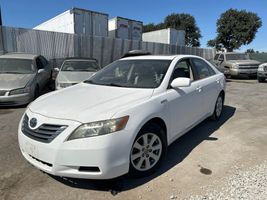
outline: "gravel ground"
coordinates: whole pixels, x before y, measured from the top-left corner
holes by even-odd
[[[236,173],[232,176],[227,179],[225,185],[219,189],[207,191],[205,195],[199,195],[191,196],[188,200],[200,200],[204,199],[225,200],[234,200],[238,199],[247,200],[263,200],[267,199],[267,160],[265,162],[259,165],[254,166],[254,167],[244,171],[240,171],[239,169],[236,169]]]
[[[25,161],[18,147],[17,132],[18,124],[25,109],[21,107],[17,108],[0,109],[0,200],[44,200],[48,199],[59,200],[91,200],[134,200],[139,199],[143,200],[198,199],[260,199],[267,200],[267,125],[267,83],[259,83],[255,80],[228,80],[224,112],[219,122],[206,120],[173,143],[169,148],[161,168],[151,176],[138,179],[132,179],[128,177],[124,177],[109,182],[88,180],[70,179],[50,176],[40,171]]]

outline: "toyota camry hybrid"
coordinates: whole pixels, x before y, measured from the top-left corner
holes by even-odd
[[[19,144],[22,154],[31,164],[45,172],[58,176],[79,178],[98,179],[111,179],[128,173],[135,176],[144,176],[150,174],[159,166],[168,145],[208,117],[218,120],[222,113],[225,94],[225,77],[212,65],[200,57],[188,55],[164,56],[147,56],[126,57],[110,64],[85,81],[73,86],[41,96],[28,106],[20,122],[18,132]]]

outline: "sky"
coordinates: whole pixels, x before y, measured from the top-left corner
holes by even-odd
[[[214,0],[130,0],[77,0],[0,0],[0,5],[2,9],[2,19],[5,26],[28,28],[32,28],[37,25],[73,7],[82,8],[109,14],[109,19],[118,16],[143,21],[144,24],[151,23],[158,23],[163,21],[166,16],[172,13],[188,13],[195,17],[197,24],[201,31],[202,36],[201,41],[201,47],[206,47],[207,41],[216,37],[216,22],[222,13],[231,8],[240,10],[243,9],[257,13],[263,22],[262,26],[258,31],[254,40],[251,44],[241,47],[240,50],[244,51],[249,48],[253,48],[255,50],[267,52],[267,1],[263,0],[222,0],[218,1]]]

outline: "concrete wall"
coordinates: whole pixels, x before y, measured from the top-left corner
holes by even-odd
[[[76,56],[91,57],[96,58],[102,67],[118,59],[127,52],[134,49],[139,49],[151,52],[153,54],[191,54],[200,56],[209,59],[213,58],[215,53],[214,49],[193,48],[189,47],[157,43],[137,41],[138,40],[125,40],[106,37],[91,36],[72,34],[54,32],[8,27],[2,27],[3,39],[2,46],[0,43],[0,49],[3,45],[5,52],[22,52],[40,54],[44,55],[48,59],[62,58]]]

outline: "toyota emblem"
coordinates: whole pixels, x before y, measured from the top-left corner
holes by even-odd
[[[30,121],[30,127],[33,128],[37,125],[37,119],[36,118],[32,118]]]

